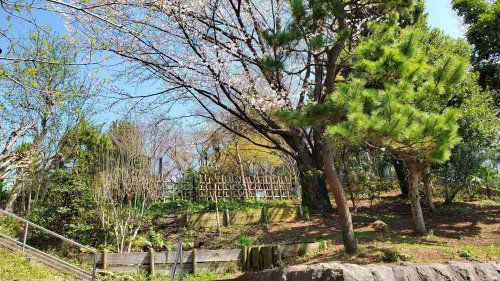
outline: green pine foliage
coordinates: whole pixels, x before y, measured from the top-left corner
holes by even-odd
[[[373,146],[388,149],[399,155],[415,156],[422,162],[446,161],[450,156],[451,150],[460,140],[458,133],[458,111],[452,108],[443,108],[453,94],[452,90],[464,77],[467,64],[467,56],[455,54],[453,47],[448,50],[440,49],[441,55],[436,55],[435,47],[428,43],[436,37],[444,36],[438,32],[419,27],[397,28],[395,19],[390,25],[373,25],[371,37],[360,44],[355,53],[355,63],[347,81],[338,85],[337,92],[331,95],[329,102],[341,121],[335,122],[327,128],[326,133],[330,138],[347,140],[353,142],[367,142]],[[463,46],[464,42],[460,41],[455,44]]]

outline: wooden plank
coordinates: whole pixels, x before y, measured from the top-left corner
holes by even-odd
[[[108,256],[108,265],[118,265],[139,264],[148,264],[149,266],[149,257],[147,252],[143,252],[139,253],[109,253]],[[161,254],[159,253],[154,253],[157,254]]]
[[[271,268],[272,264],[272,250],[271,246],[263,246],[265,247],[261,247],[262,262],[262,266],[264,270],[265,269]]]
[[[301,256],[311,252],[316,252],[320,250],[321,248],[321,243],[319,242],[316,242],[312,243],[294,244],[286,245],[282,245],[281,248],[281,256],[284,258]]]
[[[102,265],[103,269],[107,269],[108,261],[108,250],[105,249],[103,252],[102,257]]]
[[[197,272],[226,272],[232,262],[210,262],[208,263],[197,263]],[[146,271],[149,269],[149,265],[116,265],[108,267],[108,270],[115,272],[127,272],[129,273],[141,271]],[[173,264],[155,264],[155,272],[161,274],[169,276]],[[192,273],[193,272],[193,268],[191,263],[187,263],[189,264],[184,264],[184,271]]]
[[[251,257],[251,263],[252,269],[260,270],[261,269],[260,266],[260,247],[252,247],[250,251]]]
[[[197,260],[199,263],[228,261],[239,261],[242,255],[242,249],[228,249],[215,250],[197,249]],[[122,265],[141,264],[146,265],[150,264],[149,253],[108,253],[108,265]],[[174,263],[176,253],[174,252],[155,252],[154,257],[155,263],[157,264]],[[183,263],[192,263],[192,251],[183,251]]]
[[[150,265],[149,272],[153,274],[155,273],[155,258],[154,260],[155,255],[154,255],[155,253],[153,248],[149,248],[149,253]]]
[[[198,261],[202,263],[207,262],[233,261],[238,261],[241,259],[242,255],[242,250],[240,249],[230,249],[210,250],[200,249],[197,251],[197,255]]]
[[[197,269],[198,262],[197,259],[197,249],[193,249],[192,252],[192,270],[193,274],[196,274],[198,272]]]
[[[276,254],[276,265],[278,266],[282,266],[282,249],[281,245],[277,244],[279,245],[273,246],[273,252],[277,253]]]
[[[242,255],[241,266],[243,270],[246,270],[247,266],[248,258],[248,248],[249,247],[246,246],[242,247]]]

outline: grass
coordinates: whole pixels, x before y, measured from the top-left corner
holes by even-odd
[[[24,255],[10,252],[4,249],[0,248],[0,281],[15,280],[20,281],[41,280],[54,281],[75,280],[70,276],[47,267],[39,263],[31,263]]]
[[[159,281],[170,280],[163,274],[150,274],[144,271],[141,271],[135,274],[117,274],[113,276],[108,276],[103,280],[108,281]],[[185,274],[183,280],[186,281],[206,281],[217,280],[225,278],[230,278],[234,273],[227,273],[207,272],[203,272],[194,275],[189,273]],[[176,276],[175,280],[178,281],[178,276]]]

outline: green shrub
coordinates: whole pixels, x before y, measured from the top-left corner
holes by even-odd
[[[385,262],[392,262],[405,261],[409,261],[413,260],[413,257],[411,255],[403,253],[400,253],[398,250],[390,248],[388,249],[383,249],[382,252],[382,260]]]
[[[238,240],[241,247],[246,247],[251,246],[253,242],[251,237],[250,236],[246,234],[243,234],[239,236]]]
[[[468,260],[473,260],[475,259],[474,248],[472,245],[465,245],[457,252],[459,252],[459,256]]]
[[[148,238],[147,235],[138,235],[134,241],[132,243],[133,248],[135,249],[139,249],[144,250],[149,247],[151,247],[151,243]]]

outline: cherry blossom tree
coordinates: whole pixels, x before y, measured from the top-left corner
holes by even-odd
[[[163,81],[166,85],[164,90],[148,95],[152,97],[170,94],[190,98],[206,111],[202,116],[218,123],[237,134],[247,137],[216,117],[215,110],[224,110],[249,125],[266,139],[266,143],[259,144],[269,148],[282,150],[296,160],[301,177],[303,203],[316,212],[328,212],[332,211],[323,174],[323,128],[291,127],[280,122],[272,113],[279,109],[293,110],[310,103],[322,103],[327,95],[335,89],[335,80],[345,71],[350,52],[367,30],[366,23],[371,20],[383,21],[388,12],[398,10],[402,15],[401,24],[409,24],[422,10],[422,3],[418,1],[371,1],[365,0],[343,1],[226,0],[118,1],[76,1],[48,0],[65,15],[70,26],[81,34],[81,40],[92,47],[114,53],[127,60],[127,73],[132,76]]]
[[[173,96],[192,100],[205,111],[197,111],[197,116],[211,120],[251,142],[255,141],[218,117],[221,110],[250,125],[254,132],[262,136],[265,142],[256,144],[267,148],[281,150],[295,159],[300,176],[303,204],[309,206],[311,211],[329,213],[332,209],[324,176],[325,171],[334,194],[344,194],[333,163],[333,150],[324,146],[324,126],[292,126],[274,116],[277,110],[295,110],[309,104],[321,104],[335,89],[336,81],[347,74],[352,50],[367,32],[367,23],[372,20],[385,21],[389,13],[396,11],[401,14],[400,25],[412,24],[423,11],[423,0],[389,0],[385,1],[363,0],[168,0],[161,1],[143,0],[122,1],[118,0],[40,0],[31,5],[39,8],[58,11],[66,17],[68,26],[80,36],[80,43],[94,49],[116,54],[125,61],[123,74],[139,82],[160,81],[165,87],[157,92],[136,96],[141,99],[163,96]],[[346,215],[348,207],[336,198],[337,207]],[[352,237],[350,216],[340,216],[346,221]],[[354,244],[346,248],[349,253],[357,249]]]

